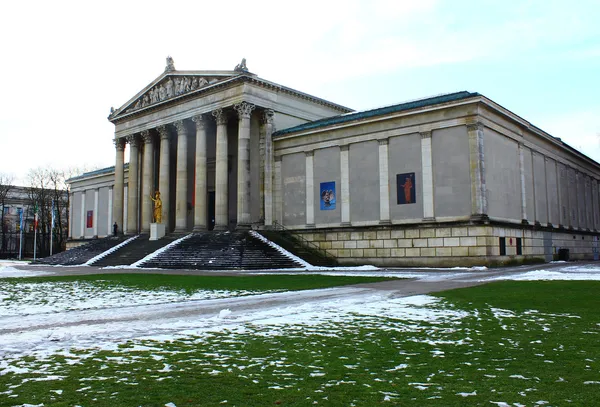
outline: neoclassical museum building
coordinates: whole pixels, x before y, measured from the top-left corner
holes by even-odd
[[[70,239],[72,247],[83,241],[112,234],[115,223],[120,234],[148,233],[152,219],[152,195],[159,190],[163,202],[162,221],[169,233],[190,233],[194,231],[285,228],[326,250],[343,264],[408,265],[477,265],[553,260],[568,253],[572,259],[597,259],[600,224],[599,201],[600,164],[479,93],[462,91],[360,112],[266,80],[249,71],[244,60],[231,71],[178,71],[169,57],[164,72],[108,117],[114,125],[115,165],[71,179]],[[129,149],[129,163],[124,163],[125,149]]]

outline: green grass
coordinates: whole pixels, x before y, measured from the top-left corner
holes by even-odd
[[[22,282],[89,282],[99,286],[109,287],[117,285],[146,290],[166,289],[171,290],[183,290],[189,293],[198,290],[250,290],[259,291],[282,290],[299,290],[314,289],[357,284],[377,282],[397,279],[380,277],[329,276],[321,275],[259,275],[237,276],[200,276],[178,275],[148,274],[103,274],[99,275],[85,275],[2,279],[15,284]]]
[[[600,282],[502,282],[436,294],[443,302],[426,307],[433,312],[458,312],[460,317],[430,318],[423,321],[370,315],[333,315],[319,324],[266,326],[249,324],[242,330],[215,332],[168,341],[137,341],[125,343],[114,351],[78,350],[71,354],[9,361],[9,365],[30,369],[30,373],[0,375],[0,393],[10,388],[12,394],[0,395],[0,406],[43,403],[47,406],[162,406],[171,401],[177,406],[353,406],[397,405],[402,406],[497,406],[493,402],[519,403],[526,406],[551,405],[595,406],[600,396],[600,331]],[[273,281],[286,276],[265,276],[265,281],[255,286],[275,288]],[[48,375],[61,375],[63,379],[38,381]],[[456,393],[477,393],[466,398]],[[62,394],[51,391],[61,389]]]

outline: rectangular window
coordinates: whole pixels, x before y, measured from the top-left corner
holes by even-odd
[[[522,255],[522,238],[516,238],[516,254],[518,255]]]
[[[6,206],[3,209],[5,215],[9,215],[10,213],[10,207]]]
[[[500,237],[499,240],[500,255],[503,256],[507,255],[506,254],[506,238],[504,237]]]

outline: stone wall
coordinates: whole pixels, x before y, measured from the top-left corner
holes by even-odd
[[[590,260],[594,258],[594,249],[598,247],[598,235],[579,231],[555,231],[545,228],[531,228],[524,229],[518,226],[506,225],[501,226],[485,225],[459,224],[445,226],[437,224],[406,227],[387,226],[383,227],[343,228],[309,231],[305,230],[296,232],[337,258],[341,264],[354,265],[370,264],[380,266],[426,266],[439,267],[510,264],[550,261],[557,258],[558,250],[562,248],[569,249],[572,260]],[[500,255],[500,238],[504,238],[506,254]],[[517,255],[518,238],[521,240],[522,255]]]

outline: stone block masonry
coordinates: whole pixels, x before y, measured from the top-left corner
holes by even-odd
[[[358,227],[339,229],[301,230],[296,232],[337,258],[340,263],[346,265],[357,265],[370,264],[383,267],[431,266],[442,267],[465,266],[488,266],[551,261],[557,258],[559,249],[569,249],[571,260],[593,260],[599,244],[598,233],[560,229],[525,227],[518,225],[495,225],[457,224],[452,226],[440,225]]]

